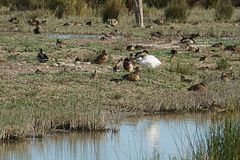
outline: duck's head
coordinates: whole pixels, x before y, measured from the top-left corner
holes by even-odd
[[[130,62],[130,59],[129,58],[125,58],[124,61],[125,62]]]
[[[150,53],[146,50],[143,50],[142,53],[144,54],[148,54]]]
[[[40,47],[39,53],[43,53],[43,49],[41,48]]]
[[[106,50],[102,50],[102,53],[101,54],[105,56],[107,56]]]
[[[183,75],[181,75],[181,80],[184,80],[185,78],[185,76]]]
[[[136,67],[134,70],[139,72],[141,70],[140,67]]]

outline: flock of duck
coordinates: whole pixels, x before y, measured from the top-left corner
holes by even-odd
[[[158,58],[150,54],[147,50],[143,50],[135,53],[131,53],[129,57],[121,58],[117,61],[113,68],[113,72],[117,72],[122,69],[129,73],[124,75],[118,79],[111,79],[110,81],[118,82],[124,80],[133,81],[137,81],[141,80],[140,75],[141,70],[140,67],[155,68],[161,65],[162,63]],[[195,43],[195,38],[199,36],[198,32],[197,34],[191,34],[188,36],[183,36],[180,42],[181,45],[189,51],[196,53],[200,52],[200,48],[191,46],[191,45]],[[92,63],[98,64],[100,65],[108,62],[108,55],[104,49],[93,61]],[[31,19],[26,22],[31,26],[35,26],[35,29],[33,31],[34,34],[40,34],[40,25],[46,23],[46,21],[40,21],[35,19]],[[202,82],[189,87],[187,91],[205,91],[208,89],[207,85]],[[220,43],[213,44],[212,47],[216,47],[230,51],[236,51],[236,45],[232,45],[224,47],[223,42],[218,42]],[[43,49],[40,49],[37,55],[38,62],[42,63],[46,63],[49,59],[47,55],[43,53]],[[170,59],[171,61],[176,58],[178,52],[176,49],[172,49],[170,53],[171,55]],[[59,48],[63,48],[67,45],[58,39],[57,38],[56,45]],[[224,82],[229,80],[229,75],[222,72],[221,78]],[[108,20],[109,25],[114,26],[118,24],[117,20],[111,19]],[[129,45],[125,50],[131,51],[136,50],[138,46]],[[190,83],[194,82],[190,79],[187,79],[182,75],[180,80],[183,82]],[[9,22],[16,24],[20,21],[15,17],[10,19],[9,18]],[[151,36],[161,36],[161,32],[150,33]],[[69,22],[64,24],[63,26],[77,25]],[[205,61],[207,56],[204,56],[199,59],[199,61]],[[91,26],[93,22],[89,21],[85,25]],[[96,76],[96,69],[94,73]]]

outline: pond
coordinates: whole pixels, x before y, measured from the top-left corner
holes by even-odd
[[[171,157],[180,157],[182,153],[187,153],[187,149],[191,148],[189,140],[193,143],[195,139],[198,139],[199,133],[203,133],[207,130],[208,126],[211,122],[210,116],[204,115],[193,115],[189,116],[184,115],[178,116],[164,116],[161,115],[157,116],[153,116],[137,118],[132,118],[121,122],[119,128],[120,128],[119,132],[114,133],[110,132],[105,133],[101,132],[91,132],[93,133],[86,132],[62,133],[46,136],[40,140],[33,139],[17,143],[5,143],[0,145],[0,159],[3,160],[129,160],[153,159],[157,157],[161,159],[168,159]]]

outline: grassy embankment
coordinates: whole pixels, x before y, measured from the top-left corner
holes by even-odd
[[[42,35],[34,35],[31,31],[35,28],[30,26],[25,22],[32,16],[33,12],[17,12],[0,16],[0,28],[1,32],[0,43],[0,129],[0,136],[1,140],[18,139],[34,136],[39,136],[57,129],[76,130],[108,130],[107,122],[122,117],[123,113],[138,114],[168,112],[182,112],[217,111],[215,107],[229,112],[234,111],[239,111],[240,98],[239,94],[240,88],[240,74],[239,70],[240,64],[240,56],[239,51],[231,52],[209,47],[214,43],[222,41],[224,45],[235,44],[240,45],[239,19],[240,11],[236,11],[233,19],[225,22],[214,22],[213,10],[194,9],[186,23],[166,23],[160,26],[153,23],[153,29],[147,28],[134,28],[134,16],[120,15],[120,24],[116,27],[107,27],[101,22],[101,18],[87,17],[80,19],[76,17],[69,17],[59,20],[50,15],[36,11],[39,19],[47,19],[47,24],[41,27]],[[159,58],[164,63],[161,67],[154,69],[142,69],[140,82],[129,82],[125,81],[118,83],[109,81],[113,78],[119,78],[127,72],[112,73],[112,67],[119,57],[129,56],[130,52],[124,50],[129,43],[145,45],[151,44],[166,44],[167,47],[153,47],[147,48],[151,53]],[[71,33],[71,34],[112,32],[116,29],[125,35],[117,39],[110,39],[104,42],[98,39],[63,39],[67,44],[66,48],[60,49],[55,46],[56,39],[47,35],[54,33]],[[178,43],[180,38],[177,33],[180,29],[183,34],[200,33],[200,37],[196,38],[197,46],[200,45],[201,53],[196,53],[180,48]],[[204,81],[208,87],[208,92],[188,92],[187,88],[192,85],[180,81],[180,75],[184,75],[198,83]],[[109,62],[103,65],[89,64],[103,48],[110,56]],[[51,60],[45,64],[39,64],[36,60],[36,55],[40,47],[45,51]],[[145,17],[145,25],[152,24],[152,20],[163,16],[163,12],[159,10]],[[229,82],[220,81],[222,71],[231,72],[232,76]],[[178,49],[177,60],[170,62],[170,51],[173,47]],[[16,25],[9,23],[8,19],[17,15],[21,22]],[[69,27],[63,27],[64,22],[77,21],[81,25]],[[152,38],[149,33],[156,31],[164,33],[162,38]],[[219,62],[222,58],[229,64],[226,68]],[[93,20],[93,26],[89,27],[84,24],[88,20]],[[82,61],[75,65],[74,60],[77,55]],[[204,54],[208,59],[204,62],[198,61]],[[97,77],[93,79],[91,74],[97,69]],[[55,66],[56,59],[63,65]],[[38,74],[34,73],[38,69],[44,73]],[[200,22],[196,26],[194,22]],[[17,26],[18,32],[14,31]],[[170,38],[173,43],[169,43]],[[208,36],[213,34],[215,37]]]

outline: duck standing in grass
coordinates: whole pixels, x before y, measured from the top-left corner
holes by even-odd
[[[140,68],[138,67],[136,67],[134,72],[127,74],[122,77],[124,79],[122,80],[135,81],[139,81],[140,79]]]
[[[14,18],[11,18],[8,20],[10,23],[17,24],[19,23],[19,19],[18,21],[17,17],[12,17]]]
[[[35,29],[33,30],[34,34],[41,34],[40,29],[41,28],[39,24],[37,24]]]
[[[162,63],[159,59],[152,55],[151,56],[147,50],[145,50],[141,53],[137,53],[135,56],[137,60],[138,63],[143,66],[150,68],[155,68],[162,64]]]
[[[44,55],[42,48],[39,50],[39,52],[37,56],[37,58],[38,62],[43,63],[47,62],[49,58],[48,57],[45,53]]]
[[[120,71],[120,69],[123,63],[124,59],[122,58],[120,58],[117,62],[113,68],[113,71],[116,72]]]
[[[125,70],[129,72],[132,72],[134,68],[133,69],[133,65],[130,59],[129,58],[125,58],[123,64],[124,71]]]
[[[57,38],[56,45],[58,48],[63,48],[67,45],[66,44],[58,39]]]
[[[108,56],[106,52],[106,50],[103,50],[101,54],[94,60],[94,63],[98,64],[102,64],[107,62],[108,60]]]
[[[208,90],[208,88],[205,84],[201,82],[202,83],[196,84],[194,85],[189,88],[188,87],[188,91],[198,91],[203,92]]]
[[[170,61],[176,58],[177,52],[177,50],[176,49],[172,49],[171,52],[171,54]]]

